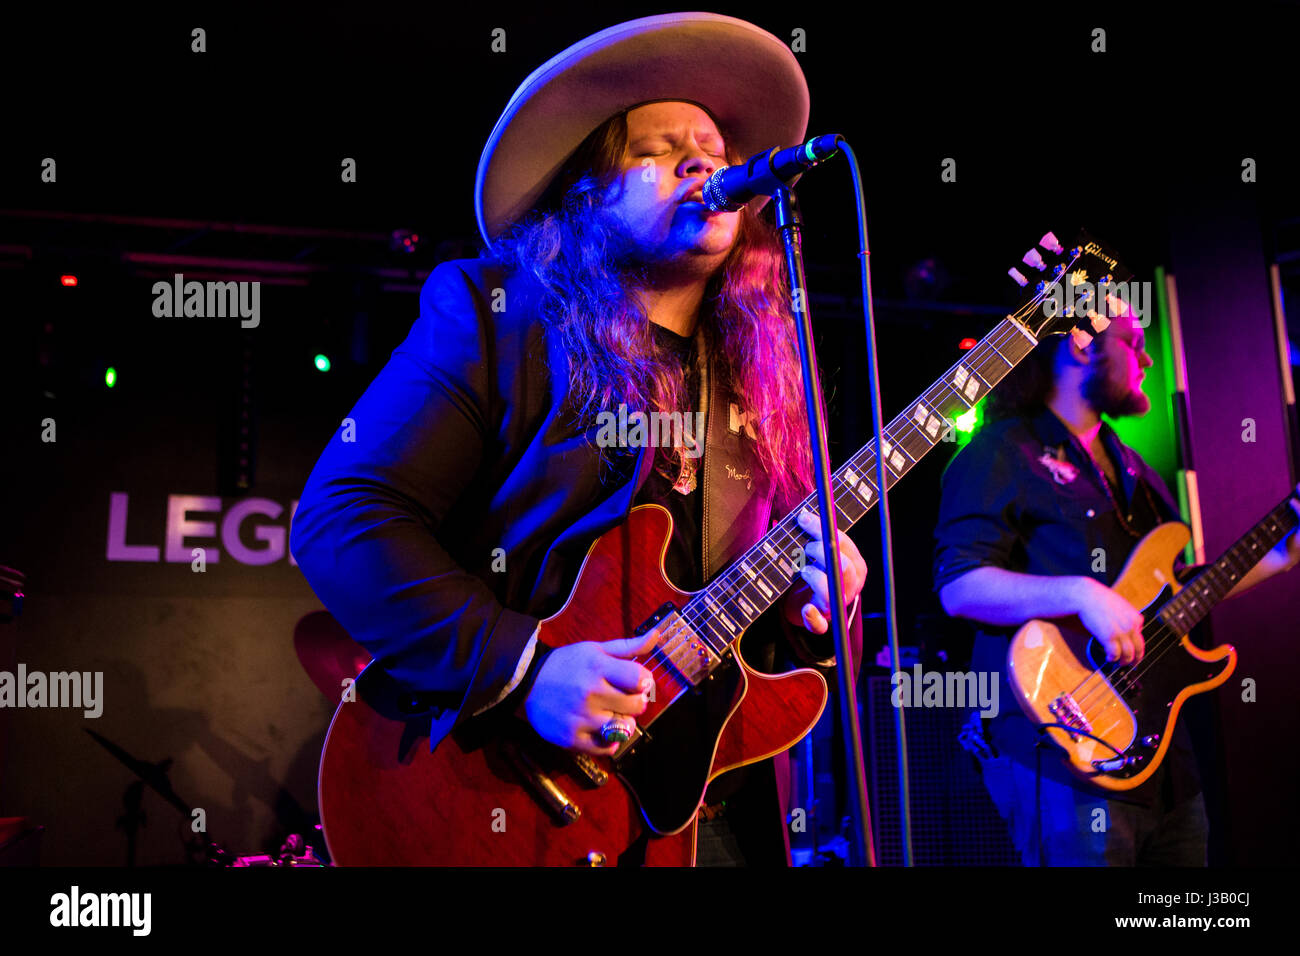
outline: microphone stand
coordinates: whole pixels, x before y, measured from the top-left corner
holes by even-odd
[[[870,817],[854,679],[855,669],[849,637],[843,589],[836,511],[830,484],[831,475],[826,427],[813,338],[802,251],[802,225],[789,188],[781,184],[773,195],[776,223],[782,237],[795,314],[815,474],[815,483],[828,571],[828,586],[830,594],[830,621],[835,640],[841,719],[845,732],[846,766],[853,778],[857,813],[853,815],[855,837],[850,863],[855,866],[876,865],[874,848],[869,839]],[[885,486],[881,483],[882,500]]]

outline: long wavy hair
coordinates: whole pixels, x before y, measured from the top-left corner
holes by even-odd
[[[649,318],[634,291],[650,281],[644,265],[637,259],[634,242],[605,211],[601,196],[620,178],[627,141],[626,112],[613,116],[588,136],[529,213],[502,234],[489,249],[508,271],[527,274],[541,290],[542,318],[548,334],[558,336],[568,360],[568,403],[576,422],[590,422],[599,412],[619,409],[670,412],[692,407],[697,397],[686,394],[685,374],[677,355],[656,343]],[[713,369],[756,430],[758,457],[783,507],[791,507],[812,488],[812,461],[808,443],[801,371],[781,246],[775,227],[746,208],[741,212],[736,242],[720,268],[707,281],[700,317],[706,347],[715,358]],[[666,454],[680,465],[684,449],[679,445]],[[728,162],[739,162],[728,147]]]

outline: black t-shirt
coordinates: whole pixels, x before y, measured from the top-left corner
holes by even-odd
[[[703,587],[702,572],[702,505],[703,453],[686,464],[694,469],[694,482],[682,474],[679,468],[680,460],[673,457],[671,448],[656,448],[654,466],[635,499],[633,505],[652,503],[661,505],[669,511],[673,520],[673,533],[665,558],[665,571],[670,581],[681,590],[694,591]],[[699,372],[696,363],[697,348],[695,338],[683,336],[652,322],[652,330],[658,344],[676,353],[686,370],[686,396],[695,408],[681,409],[682,415],[693,414],[698,408]],[[679,478],[683,478],[682,487],[694,485],[694,489],[684,493],[673,488]],[[696,435],[702,445],[704,438]]]
[[[634,505],[653,503],[664,506],[673,517],[673,532],[665,557],[665,571],[670,581],[681,590],[694,591],[703,587],[703,534],[702,530],[703,470],[706,451],[693,460],[695,478],[693,490],[680,491],[673,488],[680,478],[682,489],[690,488],[689,474],[683,477],[679,461],[670,457],[671,449],[658,448],[653,469],[634,500]],[[726,800],[729,805],[737,799],[745,812],[757,816],[770,812],[762,798],[771,789],[754,772],[769,765],[769,761],[762,762],[730,771],[711,783],[706,792],[705,802],[711,805]],[[679,410],[684,414],[698,412],[700,379],[696,361],[698,350],[696,338],[683,336],[652,322],[652,331],[658,344],[675,352],[686,370],[686,397],[695,407]],[[741,829],[760,829],[729,814],[733,829],[742,837]]]
[[[1048,407],[1035,416],[990,422],[953,458],[944,474],[934,560],[934,592],[977,567],[992,566],[1037,576],[1089,575],[1109,586],[1116,580],[1140,537],[1164,521],[1179,520],[1177,509],[1162,479],[1104,423],[1099,434],[1119,472],[1120,486],[1111,490],[1114,503],[1083,445]],[[1036,764],[1035,745],[1041,736],[1017,704],[1005,671],[1009,640],[1018,628],[977,625],[971,670],[1000,673],[998,714],[985,725],[998,753],[1033,768]],[[1110,791],[1078,780],[1063,764],[1055,747],[1043,751],[1043,775],[1106,798],[1150,806],[1155,796],[1154,785],[1164,776],[1174,805],[1202,789],[1184,719],[1179,720],[1161,772],[1131,791]],[[1181,557],[1174,564],[1175,572],[1185,571]],[[1123,523],[1115,506],[1123,508]]]

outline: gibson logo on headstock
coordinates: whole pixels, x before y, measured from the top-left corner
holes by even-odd
[[[1106,254],[1096,242],[1088,242],[1084,247],[1084,252],[1099,259],[1107,264],[1113,269],[1117,268],[1118,263],[1116,259]]]

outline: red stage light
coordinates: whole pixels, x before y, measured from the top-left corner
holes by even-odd
[[[66,274],[61,276],[61,284],[66,287],[75,287],[78,283],[77,277],[74,275],[68,275]]]
[[[963,338],[959,344],[959,349],[966,350],[973,348],[978,344],[976,339],[972,338]]]

